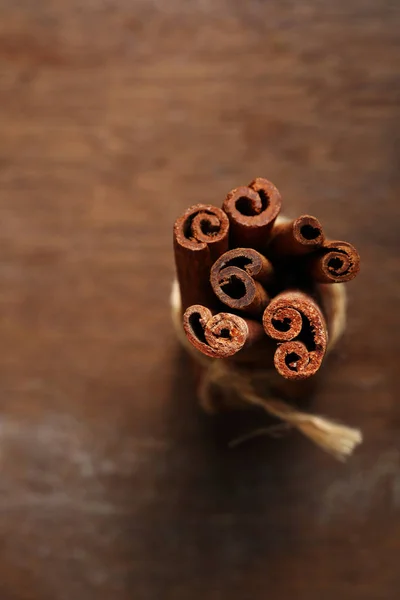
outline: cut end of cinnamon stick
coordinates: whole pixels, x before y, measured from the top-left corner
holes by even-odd
[[[215,206],[202,204],[198,204],[189,208],[175,221],[174,230],[174,238],[176,243],[180,246],[192,251],[201,250],[208,246],[212,254],[217,250],[216,257],[228,248],[229,221],[227,216],[224,211]]]
[[[212,266],[210,276],[210,281],[215,294],[221,302],[232,308],[257,316],[261,314],[269,302],[268,294],[262,285],[272,280],[273,276],[273,268],[270,262],[262,255],[255,250],[247,248],[237,248],[224,253]]]
[[[227,196],[223,205],[223,209],[228,216],[231,226],[231,235],[233,244],[258,249],[265,247],[273,224],[281,209],[281,196],[277,188],[267,179],[257,178],[250,183],[249,186],[241,186],[231,191]]]
[[[293,236],[295,240],[303,246],[316,247],[320,246],[324,240],[324,235],[321,224],[317,218],[309,215],[303,215],[293,221]]]
[[[318,305],[307,295],[300,292],[285,292],[275,297],[264,311],[263,320],[263,327],[268,336],[280,342],[274,357],[274,363],[278,372],[287,379],[305,379],[315,374],[321,365],[327,347],[327,334],[324,319]]]
[[[186,310],[183,316],[183,325],[185,333],[188,339],[195,348],[204,354],[213,358],[227,358],[233,356],[247,345],[251,345],[260,334],[253,329],[244,318],[228,313],[219,313],[213,316],[209,309],[201,305],[193,305]]]
[[[353,245],[347,242],[339,241],[324,242],[324,244],[316,256],[311,259],[311,272],[316,281],[322,283],[340,283],[349,281],[356,277],[360,269],[360,257],[357,251]]]
[[[308,215],[303,215],[292,221],[284,222],[275,224],[271,234],[271,241],[268,250],[270,254],[277,258],[291,255],[293,256],[305,254],[312,252],[316,248],[322,245],[324,241],[324,235],[321,224],[315,217]]]

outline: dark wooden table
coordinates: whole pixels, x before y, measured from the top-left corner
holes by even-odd
[[[0,599],[22,600],[393,600],[400,583],[400,402],[398,396],[399,354],[399,175],[396,154],[399,137],[399,5],[389,0],[321,0],[267,2],[252,0],[0,0],[0,273],[1,277],[0,442]],[[280,188],[288,214],[316,213],[333,235],[356,243],[364,259],[361,276],[348,286],[350,299],[347,335],[325,369],[313,410],[362,428],[366,440],[347,464],[339,464],[296,434],[279,441],[260,439],[234,451],[226,447],[227,433],[198,411],[187,361],[179,349],[170,322],[168,299],[173,270],[170,226],[185,207],[200,201],[220,204],[228,190],[257,176],[267,176]]]

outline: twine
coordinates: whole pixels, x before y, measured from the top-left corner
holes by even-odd
[[[225,359],[216,359],[207,357],[193,347],[187,339],[182,326],[181,317],[181,301],[178,281],[174,280],[171,293],[171,307],[173,324],[178,339],[182,345],[194,359],[203,369],[198,391],[200,405],[207,412],[216,412],[212,399],[212,387],[216,386],[224,393],[235,393],[241,401],[248,405],[259,407],[271,415],[280,419],[286,427],[291,427],[295,428],[325,451],[340,461],[344,461],[362,441],[362,434],[360,430],[342,425],[324,417],[303,412],[288,404],[281,399],[270,396],[265,397],[257,394],[254,387],[255,380],[259,379],[268,385],[271,379],[272,369],[258,370],[246,370]],[[330,307],[327,306],[328,300],[328,291],[324,289],[321,298],[326,310],[328,323],[331,319],[331,333],[329,347],[331,349],[344,329],[345,321],[345,296],[341,284],[331,284],[332,292],[329,296]],[[254,431],[233,441],[230,446],[235,445],[258,435],[270,433],[270,427]]]

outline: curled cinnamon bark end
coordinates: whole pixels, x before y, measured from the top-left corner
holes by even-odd
[[[270,262],[262,255],[255,250],[247,248],[237,248],[224,253],[213,265],[210,275],[210,281],[214,292],[220,301],[230,307],[255,316],[260,316],[270,300],[262,284],[267,284],[273,279],[273,268]]]
[[[263,333],[262,328],[258,323],[246,320],[239,316],[228,313],[219,313],[213,316],[209,309],[201,305],[193,305],[186,310],[183,316],[183,325],[186,336],[194,347],[201,352],[206,355],[213,358],[227,358],[232,356],[244,348],[251,345],[261,337]]]
[[[264,312],[263,319],[263,327],[268,336],[280,342],[274,357],[274,363],[278,373],[287,379],[298,380],[307,378],[313,375],[318,371],[326,351],[327,341],[327,334],[325,322],[321,311],[315,302],[306,294],[299,292],[284,292],[274,298]]]
[[[217,257],[222,253],[227,250],[228,246],[229,221],[224,211],[215,206],[202,204],[197,204],[187,209],[176,221],[174,227],[174,237],[178,245],[192,251],[200,251],[208,247],[213,257]]]
[[[182,301],[182,310],[195,303],[200,303],[213,306],[216,302],[209,280],[210,269],[215,260],[228,249],[229,239],[229,221],[225,213],[219,208],[209,205],[197,204],[187,209],[176,221],[174,225],[174,242],[175,260]]]
[[[257,178],[250,183],[249,186],[242,186],[235,189],[228,194],[223,204],[223,208],[229,218],[231,230],[231,242],[235,246],[251,247],[257,249],[262,249],[266,247],[272,226],[281,209],[281,196],[277,188],[267,179]]]
[[[311,259],[311,274],[317,282],[324,283],[338,283],[350,281],[358,274],[360,267],[360,257],[354,246],[349,243],[340,241],[331,241],[325,243],[319,251],[317,255]]]
[[[292,221],[274,225],[271,235],[272,239],[268,250],[275,256],[299,255],[311,252],[322,245],[324,241],[324,235],[321,224],[315,217],[308,215],[303,215]]]

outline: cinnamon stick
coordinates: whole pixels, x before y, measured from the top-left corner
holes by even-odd
[[[211,205],[197,204],[187,209],[176,221],[174,225],[174,245],[176,269],[181,292],[182,310],[193,304],[200,303],[213,306],[216,301],[210,285],[209,277],[211,266],[219,256],[228,250],[229,236],[229,221],[224,211]]]
[[[223,204],[223,208],[229,218],[231,231],[231,247],[250,247],[260,251],[266,247],[273,224],[281,209],[281,196],[277,188],[269,180],[262,178],[256,178],[247,186],[241,186],[231,191],[227,196]]]
[[[201,305],[193,305],[186,309],[183,316],[183,324],[184,330],[188,339],[195,348],[207,356],[214,358],[227,358],[233,356],[241,350],[251,346],[264,335],[263,328],[258,322],[247,319],[228,313],[220,313],[213,315],[211,311],[206,307]]]
[[[263,286],[271,282],[273,277],[273,266],[262,254],[253,249],[247,248],[236,248],[224,253],[214,264],[211,269],[210,280],[213,291],[221,302],[232,308],[254,316],[260,316],[269,302],[269,297]]]
[[[301,292],[290,291],[281,293],[273,299],[265,310],[263,316],[263,327],[268,336],[280,342],[274,356],[274,363],[278,372],[285,378],[298,380],[307,378],[315,374],[320,366],[326,350],[327,342],[327,334],[325,322],[321,310],[311,297]]]
[[[331,241],[324,243],[315,256],[311,258],[309,268],[312,276],[317,282],[324,283],[337,283],[350,281],[358,274],[360,267],[360,257],[354,246],[349,243],[341,241]]]
[[[324,241],[324,235],[321,224],[315,217],[308,215],[303,215],[292,221],[275,224],[271,233],[271,241],[268,247],[268,252],[274,256],[302,255],[313,251],[318,247],[322,245]]]

